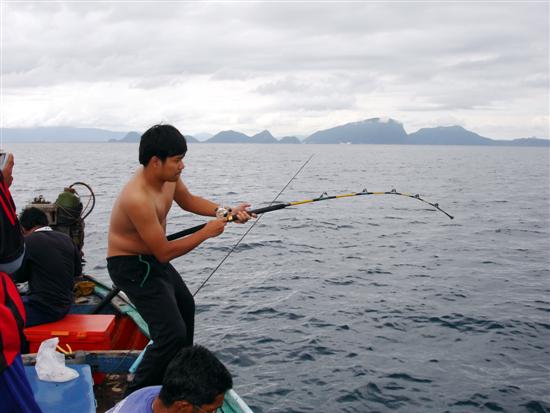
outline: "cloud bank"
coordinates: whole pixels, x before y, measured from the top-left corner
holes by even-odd
[[[431,3],[349,3],[143,2],[46,2],[24,3],[2,3],[2,122],[5,127],[42,126],[103,127],[118,130],[142,130],[157,122],[171,122],[187,133],[214,132],[228,128],[252,134],[267,128],[276,135],[306,135],[318,129],[377,116],[387,116],[403,121],[411,133],[422,127],[459,124],[485,136],[502,139],[532,136],[549,137],[549,4],[545,2]]]

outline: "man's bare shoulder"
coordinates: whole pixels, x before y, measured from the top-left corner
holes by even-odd
[[[150,197],[146,187],[142,180],[140,180],[138,176],[134,176],[123,188],[120,193],[118,197],[118,202],[121,207],[125,208],[143,207],[150,203]]]

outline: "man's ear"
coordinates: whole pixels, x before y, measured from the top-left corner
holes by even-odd
[[[171,413],[193,413],[193,408],[194,406],[188,402],[184,400],[179,400],[181,401],[176,401],[170,406],[169,411]]]
[[[161,160],[157,156],[153,156],[150,160],[150,162],[154,168],[158,168],[161,164],[162,163]]]

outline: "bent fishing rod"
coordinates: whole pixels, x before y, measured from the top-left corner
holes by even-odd
[[[444,214],[451,219],[454,219],[454,217],[442,209],[439,204],[430,202],[424,199],[418,194],[414,194],[398,192],[394,189],[384,192],[371,192],[364,188],[361,192],[350,193],[330,196],[325,192],[317,198],[291,202],[273,204],[263,207],[248,211],[249,214],[254,214],[258,215],[294,206],[324,201],[361,196],[389,195],[402,196],[418,200],[429,205]],[[189,235],[202,229],[207,224],[205,223],[175,233],[167,236],[167,240],[174,240]],[[227,222],[233,222],[237,221],[237,217],[229,214],[226,216]]]
[[[418,194],[402,193],[393,189],[389,191],[381,192],[370,192],[366,188],[359,192],[330,196],[325,192],[316,198],[299,201],[274,204],[277,199],[288,186],[304,168],[311,159],[312,155],[301,167],[274,199],[268,206],[247,211],[250,214],[260,215],[227,254],[193,294],[194,297],[209,280],[261,218],[262,214],[290,207],[295,206],[324,201],[361,196],[391,195],[412,198],[427,204],[444,214],[452,220],[454,217],[442,209],[439,204],[430,202],[424,199]],[[194,233],[205,227],[205,223],[175,233],[167,236],[167,240],[171,241]],[[116,285],[113,289],[96,308],[94,312],[98,312],[101,308],[111,301],[114,296],[120,291]],[[235,222],[239,220],[232,215],[227,214],[225,218],[229,222]]]

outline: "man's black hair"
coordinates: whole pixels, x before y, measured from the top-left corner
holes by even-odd
[[[145,132],[141,137],[139,149],[139,163],[146,166],[152,157],[156,156],[163,162],[169,157],[179,155],[184,155],[187,151],[187,144],[183,135],[172,125],[154,125]]]
[[[44,211],[38,208],[34,207],[28,207],[21,212],[19,219],[20,224],[25,230],[29,230],[35,227],[40,226],[48,226],[48,220],[47,216]]]
[[[207,349],[198,345],[182,348],[169,364],[165,373],[159,398],[166,407],[170,407],[175,401],[186,401],[195,406],[199,406],[213,402],[216,396],[232,388],[233,384],[231,374],[217,357]]]

